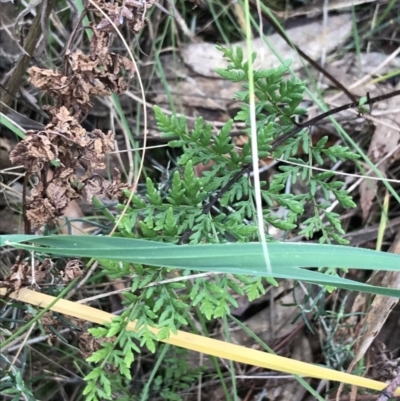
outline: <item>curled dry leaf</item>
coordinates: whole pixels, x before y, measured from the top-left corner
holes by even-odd
[[[105,155],[109,152],[114,149],[114,135],[110,130],[106,135],[100,130],[96,129],[89,134],[90,141],[84,149],[84,153],[82,157],[91,162],[90,168],[95,169],[105,169],[104,159]]]
[[[93,197],[99,195],[103,195],[111,199],[117,199],[122,200],[124,196],[123,191],[124,189],[128,189],[128,185],[121,182],[121,175],[118,169],[114,168],[113,182],[106,181],[103,177],[96,175],[85,181],[85,186],[82,191],[86,196],[87,200],[90,202]]]
[[[392,353],[386,346],[383,342],[376,340],[371,344],[370,350],[370,356],[372,367],[372,375],[375,380],[385,381],[385,382],[393,380],[400,373],[400,369],[398,361],[394,357]]]
[[[80,352],[84,357],[86,359],[90,356],[96,351],[100,349],[103,342],[109,342],[111,343],[116,341],[116,337],[114,336],[107,338],[103,338],[97,339],[93,337],[90,333],[86,332],[80,336],[79,343]]]
[[[25,261],[21,263],[13,265],[10,270],[10,275],[5,278],[4,281],[0,282],[0,286],[8,288],[10,292],[14,291],[18,291],[27,280],[27,273],[31,267]]]
[[[92,169],[100,169],[105,168],[104,159],[106,153],[112,150],[114,145],[114,136],[111,131],[106,134],[96,128],[93,132],[87,132],[79,123],[76,117],[65,107],[57,108],[49,106],[45,108],[53,118],[43,131],[28,131],[24,140],[20,142],[10,154],[10,158],[13,163],[24,165],[30,173],[46,173],[51,164],[56,164],[51,178],[48,182],[42,180],[37,187],[32,189],[31,195],[26,202],[26,215],[32,226],[36,228],[49,223],[54,223],[59,217],[63,215],[70,201],[81,196],[81,192],[85,193],[90,201],[93,195],[120,197],[125,186],[121,183],[119,172],[115,173],[116,182],[100,185],[96,190],[90,189],[89,179],[92,175]],[[78,179],[75,172],[79,166],[85,167],[86,173]],[[48,174],[40,174],[40,177],[46,177]],[[111,192],[109,188],[114,188]]]
[[[19,165],[23,165],[30,171],[38,171],[42,169],[43,164],[53,160],[58,160],[58,150],[56,146],[52,144],[45,131],[27,131],[25,139],[18,144],[10,154],[10,159],[13,164]]]
[[[60,322],[57,316],[51,311],[45,313],[39,320],[43,328],[45,333],[48,335],[47,342],[48,344],[52,346],[57,340],[57,335],[56,335],[54,330],[59,331],[60,326]],[[32,314],[27,313],[24,318],[24,319],[28,321],[32,320],[34,316],[30,315]]]
[[[128,189],[128,185],[122,182],[121,179],[121,175],[118,169],[116,168],[115,167],[113,174],[113,179],[111,182],[107,181],[104,182],[104,194],[110,199],[117,199],[121,200],[124,196],[123,191],[124,189]]]
[[[113,93],[123,93],[126,89],[126,84],[123,78],[119,76],[123,68],[132,76],[135,74],[135,68],[133,62],[127,58],[114,53],[108,52],[108,45],[110,41],[110,34],[106,32],[101,32],[92,26],[94,35],[89,54],[84,54],[79,50],[73,53],[67,53],[67,58],[71,72],[70,76],[65,76],[58,71],[54,71],[47,69],[43,69],[35,66],[30,68],[28,72],[30,76],[29,80],[33,85],[42,91],[47,93],[57,99],[62,98],[64,107],[69,110],[73,110],[75,115],[85,115],[92,109],[91,96],[108,96]]]
[[[121,182],[119,170],[114,171],[114,181],[110,183],[101,178],[93,177],[92,169],[105,169],[104,156],[114,148],[114,136],[112,132],[104,133],[98,129],[88,133],[80,123],[92,108],[91,97],[96,96],[105,96],[125,91],[127,86],[121,75],[123,69],[133,77],[135,70],[134,63],[127,58],[108,51],[111,40],[110,21],[103,18],[97,26],[92,26],[93,36],[91,41],[89,55],[78,50],[73,53],[66,51],[67,68],[65,73],[40,68],[35,66],[29,69],[30,82],[40,90],[54,97],[57,107],[48,105],[43,107],[51,116],[51,121],[44,129],[28,131],[25,137],[10,154],[11,163],[25,165],[29,175],[36,174],[40,181],[31,191],[30,197],[25,200],[25,216],[30,224],[30,229],[56,223],[57,219],[62,216],[72,200],[85,194],[90,201],[94,195],[121,198],[126,185]],[[110,20],[119,26],[126,20],[128,26],[132,31],[137,32],[144,27],[146,13],[156,0],[125,0],[121,2],[110,3],[103,0],[98,0],[97,5],[108,14]],[[85,173],[79,177],[76,173],[79,167],[84,167]],[[98,9],[89,3],[89,9],[98,14]]]
[[[85,181],[85,186],[83,190],[84,194],[85,194],[88,201],[89,202],[91,202],[93,197],[98,195],[99,194],[103,191],[103,178],[97,175],[97,176],[90,177],[90,178]]]
[[[93,354],[93,353],[101,348],[101,343],[94,338],[89,332],[85,332],[80,336],[79,341],[79,345],[80,351],[83,357],[86,359]]]
[[[57,321],[57,318],[55,318],[53,313],[52,311],[48,311],[50,312],[45,313],[40,319],[41,324],[43,324],[43,326],[52,326],[56,325]]]
[[[45,258],[41,264],[39,261],[35,261],[34,273],[35,275],[34,280],[32,280],[32,273],[31,264],[26,262],[22,262],[14,264],[10,269],[10,273],[4,280],[0,282],[0,287],[7,288],[12,292],[17,291],[24,286],[29,286],[33,283],[31,282],[42,283],[50,279],[51,279],[51,274],[52,262],[49,258]]]
[[[73,261],[69,261],[65,267],[64,274],[62,280],[65,282],[69,282],[76,278],[80,277],[83,273],[81,269],[82,263],[78,260],[71,260]]]
[[[89,3],[87,7],[101,18],[102,18],[100,22],[96,27],[99,31],[112,32],[115,30],[113,24],[118,28],[126,22],[129,30],[135,34],[139,33],[144,28],[147,23],[147,19],[145,17],[147,11],[155,2],[155,0],[125,0],[124,2],[120,1],[114,3],[110,3],[103,0],[96,0],[96,5],[108,15],[108,18],[104,18],[103,14],[99,11],[97,7]]]
[[[49,223],[54,223],[58,217],[63,215],[63,212],[67,205],[68,200],[65,197],[65,191],[63,192],[64,198],[63,200],[60,193],[58,194],[60,199],[57,204],[53,204],[51,198],[45,198],[42,191],[38,192],[34,187],[32,190],[32,196],[27,199],[26,204],[26,217],[30,222],[32,226],[36,228]],[[61,188],[59,192],[62,192]]]
[[[28,70],[29,76],[29,81],[37,88],[47,93],[57,96],[66,95],[68,92],[69,79],[58,71],[53,71],[49,69],[44,69],[34,66]]]

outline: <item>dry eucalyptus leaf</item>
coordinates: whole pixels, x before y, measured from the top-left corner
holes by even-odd
[[[376,196],[376,192],[378,187],[378,181],[374,179],[375,180],[368,180],[366,179],[361,182],[360,187],[360,203],[362,211],[362,218],[365,223],[370,213],[372,206],[373,206],[373,202]],[[376,177],[375,173],[372,172],[368,175],[371,177]]]
[[[379,333],[383,325],[387,319],[390,313],[398,302],[397,298],[376,295],[370,307],[366,318],[361,323],[363,327],[358,332],[358,344],[357,342],[354,358],[346,372],[351,372],[358,362],[366,353],[368,349]],[[383,278],[381,285],[382,287],[393,288],[400,288],[400,273],[396,272],[388,271]],[[400,233],[398,233],[388,251],[400,255]],[[341,389],[339,390],[337,399],[339,398]],[[360,293],[357,297],[361,297],[364,295]]]
[[[397,155],[385,161],[385,157],[397,146],[400,139],[400,114],[396,112],[398,103],[398,97],[394,97],[374,104],[372,109],[373,121],[375,128],[368,152],[368,156],[374,164],[380,163],[377,167],[385,177],[388,166],[396,160]],[[330,73],[337,78],[343,85],[348,87],[352,85],[359,77],[363,76],[382,63],[387,56],[376,53],[370,54],[361,54],[361,66],[356,60],[356,55],[346,55],[343,59],[337,60],[332,65],[327,67]],[[375,180],[363,180],[360,186],[360,203],[362,211],[363,222],[367,219],[369,215],[375,199],[379,181]],[[364,96],[368,93],[371,98],[400,89],[400,84],[395,89],[390,85],[382,83],[377,84],[373,83],[366,83],[350,90],[355,95],[360,96]],[[392,72],[400,67],[400,60],[394,59],[378,72],[382,74]],[[337,115],[336,118],[340,117],[346,119],[354,120],[354,110],[346,110]],[[339,106],[348,102],[347,97],[343,95],[331,106]],[[371,172],[369,176],[376,177],[375,173]],[[364,130],[359,123],[357,129]],[[330,85],[331,83],[325,79],[325,84]],[[368,166],[364,166],[366,170],[369,170]]]
[[[344,42],[345,39],[351,34],[352,26],[352,19],[349,13],[330,17],[326,29],[324,29],[321,19],[308,24],[293,28],[287,31],[290,39],[309,56],[315,60],[318,60],[323,51],[330,52]],[[224,68],[227,64],[221,52],[216,49],[215,44],[202,42],[204,43],[194,43],[189,45],[181,51],[184,62],[195,72],[206,77],[219,78],[219,75],[215,71],[216,68]],[[261,38],[254,40],[252,44],[253,50],[257,52],[257,58],[254,64],[256,69],[267,69],[274,68],[280,65],[280,61],[276,58]],[[299,69],[302,65],[301,59],[293,49],[276,33],[267,37],[269,41],[284,60],[292,59],[292,67],[294,70]],[[245,40],[234,44],[233,47],[239,46],[243,48],[244,58],[247,58],[247,48]]]
[[[178,59],[168,54],[161,56],[161,61],[164,69],[174,104],[179,108],[183,106],[186,108],[202,108],[210,110],[226,110],[231,102],[235,92],[241,89],[241,83],[234,83],[228,80],[222,78],[218,79],[210,78],[198,75],[194,75],[186,65]],[[152,100],[157,104],[165,104],[165,107],[169,107],[169,97],[163,87],[162,81],[152,83],[152,88],[156,94]],[[194,113],[187,110],[189,115]]]
[[[170,92],[177,107],[194,108],[204,108],[210,110],[221,110],[225,111],[229,109],[235,92],[241,89],[241,83],[234,83],[222,78],[214,72],[215,68],[227,65],[221,54],[212,43],[191,44],[181,52],[184,63],[169,55],[163,55],[161,60],[164,68],[170,89]],[[324,43],[318,43],[317,35],[313,33],[317,26],[320,35],[322,31],[321,22],[313,22],[302,27],[289,30],[289,35],[296,43],[302,45],[304,40],[309,48],[317,50],[314,52],[309,53],[318,57],[321,53]],[[351,18],[344,14],[342,21],[344,27],[338,36],[334,34],[332,28],[337,20],[336,17],[332,17],[327,34],[325,47],[328,51],[341,42],[337,39],[344,38],[351,30]],[[253,43],[254,48],[259,54],[257,67],[268,68],[280,65],[275,56],[270,55],[267,47],[260,39],[256,39]],[[268,38],[279,50],[285,59],[294,58],[293,68],[298,69],[302,65],[296,53],[277,35],[273,35]],[[169,104],[169,99],[163,88],[163,83],[153,83],[153,89],[156,94],[154,102],[158,104]],[[243,41],[236,44],[242,46],[245,51],[246,46]],[[304,38],[298,43],[298,37]],[[198,74],[194,74],[190,69],[194,70]],[[333,35],[335,42],[331,39]],[[352,82],[351,77],[348,82]],[[190,109],[186,111],[190,114]]]
[[[324,0],[313,0],[309,1],[303,1],[304,6],[293,9],[295,10],[275,11],[275,12],[279,17],[286,18],[302,15],[311,14],[313,15],[322,13],[326,7],[327,11],[339,10],[345,8],[350,8],[359,5],[372,2],[376,2],[378,0],[330,0],[327,2]],[[286,2],[281,2],[286,8]]]
[[[381,160],[398,145],[400,138],[400,133],[398,129],[397,130],[393,127],[400,127],[400,113],[394,112],[384,117],[375,117],[380,121],[375,123],[376,127],[367,155],[374,164]],[[376,196],[376,192],[378,185],[378,180],[363,180],[360,186],[360,195],[363,221],[365,221],[368,217]],[[389,99],[385,102],[381,102],[379,106],[391,110],[396,110],[398,102],[398,98],[394,97]],[[378,169],[385,175],[389,163],[389,159],[379,164]],[[400,88],[398,84],[395,90]],[[371,172],[371,176],[375,176],[375,174]],[[391,126],[394,128],[389,128]]]

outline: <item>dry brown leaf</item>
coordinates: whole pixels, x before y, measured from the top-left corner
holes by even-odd
[[[273,305],[263,309],[255,315],[246,320],[246,326],[266,343],[271,344],[275,339],[287,337],[295,328],[297,325],[289,323],[294,321],[296,316],[299,312],[298,306],[293,305],[293,298],[302,299],[304,292],[301,287],[295,287],[293,291],[295,292],[295,297],[292,291],[275,301]],[[305,388],[296,380],[292,380],[288,382],[282,381],[268,381],[265,386],[270,390],[268,398],[272,401],[286,400],[299,401],[303,398],[306,392]],[[288,347],[285,348],[285,352],[289,354],[291,358],[312,363],[313,359],[310,343],[303,332],[299,332]],[[231,332],[231,342],[243,345],[254,346],[254,340],[246,334],[245,330],[239,329]],[[281,288],[274,288],[274,297],[281,292]],[[271,312],[274,317],[271,322]],[[287,283],[282,285],[286,288]]]
[[[241,89],[241,83],[234,83],[222,78],[213,70],[217,67],[223,67],[227,63],[223,60],[222,53],[218,51],[212,43],[191,44],[181,52],[184,63],[169,55],[162,55],[162,61],[174,103],[179,108],[183,106],[192,114],[191,108],[199,108],[211,110],[229,110],[235,92]],[[308,37],[304,39],[309,47],[317,52],[309,55],[319,57],[324,46],[329,51],[351,31],[351,21],[347,14],[341,20],[344,24],[339,36],[330,30],[326,36],[326,44],[318,40],[318,35],[312,32],[317,28],[320,36],[322,30],[320,22],[314,22],[288,31],[291,38],[297,43],[297,37],[304,37],[305,32],[310,32],[312,39]],[[253,41],[254,48],[259,54],[257,67],[264,68],[276,67],[279,63],[275,57],[269,53],[268,47],[259,39]],[[280,52],[284,51],[283,55],[284,59],[293,58],[292,68],[296,70],[302,66],[298,57],[290,47],[277,35],[273,35],[268,38],[274,45],[279,47]],[[155,103],[169,105],[169,99],[161,83],[153,83],[153,89],[156,94],[154,98]],[[246,48],[244,41],[235,44]],[[336,17],[332,19],[333,24],[337,21]],[[197,74],[193,75],[192,68]]]
[[[54,96],[58,96],[66,94],[68,90],[69,83],[69,79],[58,71],[53,71],[49,69],[44,69],[34,66],[28,70],[29,76],[29,81],[36,87],[41,90]]]
[[[81,354],[86,358],[92,355],[92,353],[100,349],[103,342],[115,343],[116,341],[116,336],[99,338],[94,338],[90,333],[86,332],[80,336],[79,342],[79,346]]]
[[[110,131],[106,134],[97,129],[88,133],[79,123],[76,117],[72,115],[71,111],[62,105],[59,109],[49,105],[46,109],[52,117],[51,121],[43,131],[28,131],[25,138],[20,142],[10,154],[10,158],[13,163],[24,165],[30,173],[37,173],[43,179],[43,171],[47,182],[40,181],[39,185],[31,190],[31,195],[26,201],[26,216],[31,223],[32,227],[36,229],[48,223],[54,224],[58,218],[63,215],[71,200],[80,197],[82,184],[86,186],[83,190],[89,200],[95,195],[116,198],[122,198],[122,191],[126,186],[121,183],[119,172],[114,173],[116,181],[110,183],[100,177],[100,184],[95,189],[91,183],[97,180],[88,181],[92,175],[92,169],[105,169],[104,159],[106,154],[114,148],[114,134]],[[81,166],[86,169],[86,173],[80,178],[76,178],[76,169]],[[53,174],[49,174],[50,163],[56,163]]]
[[[370,307],[366,318],[359,324],[362,325],[361,330],[357,330],[357,336],[358,340],[354,357],[354,358],[346,372],[350,373],[351,372],[359,360],[364,356],[374,340],[379,333],[388,316],[398,302],[397,298],[376,295]],[[385,273],[382,281],[381,286],[389,288],[400,288],[400,272],[389,272],[391,271]],[[389,249],[389,252],[400,254],[400,233],[398,233]],[[364,294],[358,294],[357,298],[361,297],[361,304],[363,299],[365,304]],[[355,300],[355,304],[360,304],[360,301]],[[340,396],[340,390],[338,393],[337,400]]]
[[[392,151],[397,145],[400,139],[399,130],[390,127],[400,127],[400,113],[393,112],[384,116],[375,115],[374,120],[375,130],[367,153],[371,161],[375,164],[379,162],[378,170],[385,176],[388,167],[394,161],[395,157],[382,161],[388,153]],[[347,55],[342,59],[337,61],[331,66],[326,66],[331,74],[338,78],[341,83],[346,86],[350,86],[360,75],[368,74],[369,71],[382,63],[386,56],[376,53],[369,54],[361,54],[361,66],[355,59],[356,55]],[[362,210],[362,216],[364,221],[368,218],[375,199],[379,181],[375,180],[363,180],[360,186],[360,202]],[[369,83],[352,88],[352,94],[360,96],[365,96],[368,92],[371,97],[379,96],[400,88],[400,85],[393,89],[390,85],[384,84],[377,85]],[[386,110],[397,110],[398,99],[395,97],[376,103],[371,111],[373,116],[377,111],[382,112]],[[379,73],[388,73],[399,67],[400,60],[392,60]],[[354,120],[354,111],[346,110],[335,116],[340,118]],[[332,106],[339,106],[348,102],[347,97],[342,95],[338,101]],[[376,177],[375,173],[371,172],[370,177]],[[360,130],[360,123],[358,123],[356,129]],[[325,78],[325,84],[331,84]]]
[[[97,340],[88,332],[83,332],[79,339],[79,345],[80,351],[82,355],[85,359],[92,355],[92,353],[96,351],[101,348],[101,342]]]
[[[368,180],[366,179],[361,182],[359,192],[360,190],[360,203],[362,211],[362,218],[364,223],[366,221],[370,213],[370,211],[373,205],[373,202],[376,196],[378,185],[377,180]],[[375,173],[371,172],[368,176],[372,177],[376,177]]]
[[[316,1],[311,1],[303,2],[304,5],[293,10],[287,9],[284,11],[275,11],[275,14],[283,18],[287,18],[301,15],[310,14],[318,14],[323,13],[324,10],[330,11],[335,10],[339,10],[345,8],[349,8],[366,3],[377,2],[377,0],[329,0],[327,3],[323,0],[318,0]],[[286,2],[282,2],[285,8],[287,8]]]
[[[352,28],[352,21],[351,14],[343,14],[335,16],[330,16],[328,25],[326,31],[320,20],[288,30],[288,35],[290,39],[310,57],[316,60],[320,57],[323,51],[329,52],[339,46],[350,35]],[[192,70],[201,75],[212,78],[217,78],[221,77],[215,71],[216,68],[224,68],[227,64],[221,52],[216,49],[215,44],[202,42],[190,44],[180,51],[184,61]],[[257,52],[257,58],[254,63],[255,69],[268,69],[277,67],[281,64],[260,37],[252,42],[252,50]],[[268,35],[269,42],[273,44],[275,50],[285,60],[292,59],[292,69],[296,70],[302,67],[302,62],[296,51],[289,46],[279,34]],[[234,43],[233,47],[240,46],[243,50],[245,59],[247,59],[247,50],[246,41]]]
[[[147,23],[145,16],[148,9],[154,4],[155,0],[137,1],[126,0],[122,6],[117,3],[110,3],[103,0],[97,0],[96,3],[99,8],[108,15],[109,18],[105,18],[101,12],[95,6],[88,2],[88,8],[101,18],[102,18],[100,22],[96,27],[97,30],[107,32],[113,32],[115,29],[113,24],[118,28],[126,22],[129,29],[135,34],[141,31]]]
[[[372,375],[373,379],[381,381],[389,382],[395,378],[400,372],[400,367],[398,366],[398,362],[394,357],[392,353],[386,346],[383,342],[376,340],[372,344],[370,348],[370,356],[372,368]]]
[[[199,108],[213,110],[226,110],[231,103],[235,92],[241,89],[241,83],[234,83],[223,78],[218,79],[199,76],[194,76],[186,66],[178,60],[169,55],[163,55],[161,59],[164,69],[167,73],[167,78],[172,100],[179,109],[182,105],[187,108]],[[169,105],[169,95],[165,93],[162,82],[154,82],[152,88],[156,94],[153,100],[156,104],[162,104]]]
[[[370,158],[371,162],[375,164],[382,159],[398,145],[400,138],[400,134],[398,130],[388,128],[388,125],[396,126],[400,127],[400,113],[394,113],[384,117],[378,118],[381,123],[376,123],[376,128],[370,144],[369,149],[367,154]],[[365,221],[368,217],[375,199],[378,185],[378,180],[363,180],[360,186],[360,198],[363,220]],[[398,103],[398,98],[389,98],[385,103],[381,102],[380,108],[383,108],[395,110]],[[379,164],[378,169],[385,177],[387,168],[389,164],[389,159]],[[375,177],[375,173],[370,173],[371,177]],[[399,90],[400,86],[399,84],[395,90]]]
[[[42,263],[35,261],[34,274],[33,276],[32,271],[32,267],[30,263],[25,262],[17,263],[12,266],[10,270],[10,274],[6,277],[0,283],[0,287],[5,287],[13,291],[17,291],[24,286],[30,286],[34,284],[40,283],[50,279],[51,275],[50,271],[53,265],[51,260],[49,258],[45,258]]]
[[[81,269],[82,263],[82,262],[76,259],[77,260],[72,260],[68,262],[66,266],[65,265],[64,274],[62,280],[65,282],[69,282],[76,278],[80,277],[83,273]]]

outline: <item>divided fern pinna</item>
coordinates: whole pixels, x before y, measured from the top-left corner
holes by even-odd
[[[222,242],[234,238],[241,241],[257,240],[257,227],[254,218],[254,191],[248,177],[241,177],[223,196],[218,207],[213,213],[203,214],[202,209],[212,193],[216,192],[224,186],[245,166],[252,161],[251,142],[246,143],[240,150],[236,149],[230,136],[233,120],[228,121],[217,135],[212,135],[212,127],[199,118],[193,130],[188,130],[184,117],[166,116],[158,106],[154,107],[158,127],[165,138],[176,137],[180,138],[168,142],[171,147],[182,147],[183,154],[178,161],[179,168],[174,172],[168,195],[163,198],[151,180],[147,179],[147,198],[134,195],[131,209],[124,217],[121,227],[125,235],[149,238],[171,242],[178,242],[179,237],[188,228],[193,230],[189,243],[212,242]],[[310,239],[317,230],[322,233],[320,243],[334,241],[342,244],[347,242],[341,237],[343,233],[337,214],[326,211],[334,196],[344,208],[356,207],[351,198],[342,188],[343,182],[332,180],[334,172],[315,173],[309,167],[313,161],[322,165],[327,158],[334,162],[358,159],[357,155],[342,146],[325,147],[328,138],[324,137],[315,145],[311,144],[308,132],[304,130],[276,148],[271,156],[293,162],[298,165],[283,165],[278,168],[282,171],[274,175],[268,186],[263,182],[262,196],[266,204],[264,215],[266,223],[283,230],[294,230],[304,212],[304,206],[308,201],[312,204],[315,212],[314,216],[302,222],[300,234]],[[280,135],[290,132],[295,126],[294,119],[307,111],[299,107],[303,97],[305,83],[294,79],[283,79],[290,66],[290,60],[277,69],[254,71],[257,120],[258,158],[270,157],[271,143]],[[247,79],[248,61],[244,62],[241,47],[235,50],[219,48],[230,62],[227,68],[216,70],[221,76],[234,82],[243,82],[243,91],[237,92],[236,97],[242,101],[242,110],[235,116],[235,121],[242,121],[249,127],[249,95]],[[309,185],[308,192],[299,196],[284,192],[288,180],[295,184],[298,177]],[[193,166],[212,162],[211,167],[199,177],[194,176]],[[288,211],[283,217],[273,216],[272,209],[279,205]],[[300,146],[309,157],[308,162],[296,156]],[[317,191],[323,194],[326,202],[318,201]],[[140,225],[140,231],[133,230],[138,220]],[[243,131],[250,136],[250,128]],[[326,216],[326,222],[322,222],[322,215]]]
[[[254,189],[250,179],[243,175],[224,193],[219,203],[208,213],[204,213],[204,207],[212,194],[216,193],[252,161],[250,128],[248,72],[255,58],[254,53],[250,62],[244,61],[242,49],[220,49],[229,62],[227,68],[216,70],[221,76],[234,82],[243,82],[243,90],[235,95],[242,103],[242,108],[234,119],[245,123],[244,133],[249,135],[249,141],[240,149],[236,148],[230,135],[233,121],[228,121],[216,136],[212,134],[212,127],[199,118],[193,129],[189,130],[184,117],[166,116],[158,106],[154,107],[158,128],[166,138],[177,138],[170,141],[169,146],[182,148],[183,153],[173,174],[168,193],[163,196],[149,177],[146,181],[147,196],[133,195],[131,204],[118,227],[120,236],[176,243],[188,229],[191,233],[189,240],[190,244],[257,240],[257,227],[255,217]],[[343,187],[343,182],[335,181],[332,172],[315,173],[309,168],[312,163],[322,164],[327,160],[355,160],[358,156],[342,146],[326,147],[327,136],[313,145],[306,130],[301,131],[271,152],[272,144],[280,135],[288,133],[296,126],[295,119],[307,112],[299,106],[303,98],[305,83],[298,80],[284,78],[290,67],[290,60],[276,69],[254,71],[259,158],[271,157],[291,161],[297,165],[281,165],[269,184],[262,182],[262,197],[265,202],[264,219],[266,224],[287,231],[300,227],[299,234],[311,239],[317,231],[321,243],[335,242],[345,244],[338,214],[326,210],[335,197],[343,208],[355,207],[354,203]],[[130,292],[124,293],[126,310],[107,327],[91,329],[91,334],[96,338],[113,337],[114,341],[105,343],[86,360],[99,364],[85,379],[88,383],[85,392],[88,401],[111,397],[111,389],[121,388],[121,380],[131,380],[130,367],[141,346],[146,346],[152,353],[157,351],[156,342],[183,326],[195,327],[189,312],[193,310],[209,319],[226,316],[237,303],[231,293],[246,294],[252,300],[264,293],[263,279],[241,276],[217,275],[211,278],[198,277],[191,281],[171,282],[158,286],[148,285],[167,280],[171,271],[167,269],[101,260],[104,271],[112,277],[123,277],[134,273]],[[294,195],[285,192],[288,182],[295,183],[299,176],[308,186],[307,193]],[[112,365],[122,374],[114,379],[106,374],[103,367]],[[211,166],[198,177],[194,174],[194,166],[211,162]],[[305,220],[303,216],[306,203],[312,204],[313,215]],[[128,322],[137,320],[137,332],[126,331]],[[308,157],[307,161],[297,156],[300,145]],[[275,216],[272,210],[279,206],[287,212]],[[177,393],[166,390],[165,398],[176,399]],[[157,338],[148,327],[162,328]],[[186,377],[185,386],[191,381]],[[176,376],[175,384],[180,382]],[[325,200],[321,202],[321,193]]]

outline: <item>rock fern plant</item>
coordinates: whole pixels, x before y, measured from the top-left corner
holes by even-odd
[[[226,68],[216,70],[221,76],[234,82],[243,82],[243,89],[235,95],[242,103],[242,108],[234,119],[245,123],[249,141],[240,150],[235,147],[230,134],[234,121],[228,121],[216,135],[212,135],[212,127],[199,118],[194,128],[189,130],[184,117],[166,116],[158,106],[154,107],[158,128],[165,138],[171,138],[170,146],[182,148],[183,153],[173,174],[167,193],[162,194],[151,179],[146,180],[146,196],[135,195],[118,228],[121,236],[173,243],[178,243],[182,235],[189,230],[189,242],[193,244],[258,240],[255,213],[254,189],[248,176],[243,176],[231,185],[214,207],[209,210],[204,208],[211,196],[220,190],[247,165],[252,162],[250,130],[248,72],[255,58],[254,53],[251,61],[244,61],[242,49],[220,48],[229,63]],[[252,301],[265,291],[263,279],[243,276],[218,275],[171,282],[170,270],[148,266],[123,264],[102,260],[102,264],[106,273],[113,277],[133,276],[130,291],[125,293],[125,311],[108,326],[89,330],[99,343],[99,348],[86,360],[97,365],[85,378],[88,383],[85,392],[88,401],[108,399],[131,381],[131,365],[143,346],[152,352],[157,352],[157,342],[183,326],[195,327],[191,313],[192,308],[208,319],[223,317],[237,304],[232,294],[246,294]],[[321,164],[328,159],[334,162],[357,159],[357,155],[342,146],[326,147],[327,136],[313,144],[307,131],[301,131],[280,145],[272,147],[277,138],[290,132],[296,126],[295,119],[307,112],[299,106],[303,98],[305,83],[296,79],[285,78],[291,62],[286,62],[278,68],[254,71],[256,103],[258,158],[270,156],[295,163],[281,165],[269,184],[263,181],[261,192],[265,202],[264,215],[265,225],[288,231],[300,226],[300,235],[310,239],[318,231],[320,242],[346,243],[338,214],[326,210],[335,198],[343,208],[355,207],[354,203],[343,187],[343,182],[335,181],[333,172],[315,173],[309,166],[313,163]],[[294,183],[300,176],[308,190],[302,194],[291,194],[285,191],[289,182]],[[179,399],[175,392],[160,388],[169,378],[156,375],[155,387],[169,399]],[[198,178],[194,173],[194,166],[211,163],[210,167]],[[313,214],[307,218],[303,217],[306,204],[312,205]],[[127,331],[127,323],[136,320],[136,332]],[[181,380],[187,384],[196,376],[184,374]],[[271,210],[279,206],[286,212],[275,216]],[[308,160],[297,156],[300,145]],[[180,389],[179,378],[174,375],[174,387]],[[152,326],[160,329],[157,336],[151,330]],[[110,370],[119,372],[111,376]],[[184,276],[195,272],[185,271]],[[161,286],[152,284],[164,282]],[[173,356],[167,359],[170,364]]]

